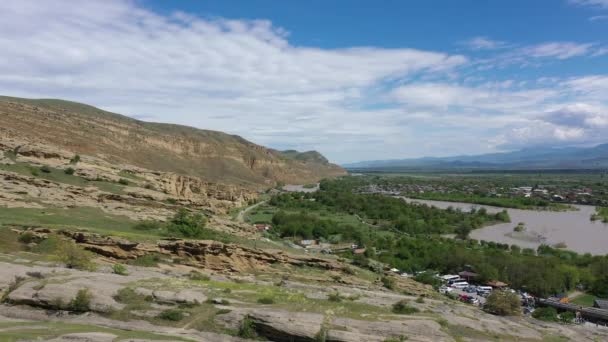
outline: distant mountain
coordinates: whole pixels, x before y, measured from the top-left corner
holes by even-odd
[[[585,169],[608,168],[608,143],[593,147],[585,148],[574,147],[560,148],[532,148],[511,152],[466,156],[468,155],[436,158],[429,157],[410,159],[365,161],[342,165],[349,169],[396,169],[400,168],[409,169]]]
[[[240,185],[254,188],[271,186],[277,183],[305,184],[315,182],[323,178],[346,174],[342,168],[331,163],[318,152],[278,151],[255,144],[239,136],[216,131],[204,130],[180,125],[146,122],[102,110],[85,104],[53,99],[35,100],[0,96],[0,139],[16,139],[47,144],[72,153],[95,156],[115,164],[125,163],[153,170],[178,173],[198,177],[206,181]]]

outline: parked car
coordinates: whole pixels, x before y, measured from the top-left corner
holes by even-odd
[[[470,293],[476,293],[477,291],[477,287],[472,285],[469,286],[465,288],[464,289],[465,292]]]
[[[450,286],[456,289],[463,289],[469,286],[469,284],[465,281],[461,281],[463,282],[455,282]]]
[[[443,286],[439,288],[439,292],[442,294],[446,294],[449,293],[453,291],[453,288],[444,286]]]

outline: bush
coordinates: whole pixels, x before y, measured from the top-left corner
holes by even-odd
[[[340,302],[344,299],[340,294],[340,293],[336,291],[337,292],[328,295],[328,300],[334,302]]]
[[[80,289],[77,294],[75,298],[69,303],[69,310],[76,312],[86,312],[90,310],[90,303],[92,296],[88,289]]]
[[[575,313],[574,313],[570,311],[565,311],[567,312],[562,312],[559,316],[560,322],[567,324],[572,323],[576,316]]]
[[[40,171],[44,173],[51,173],[51,171],[50,167],[49,167],[45,165],[41,167],[40,166]]]
[[[182,311],[174,309],[169,309],[162,312],[158,315],[158,318],[165,320],[172,321],[181,321],[184,317],[184,315]]]
[[[547,321],[554,322],[558,321],[558,317],[556,309],[552,307],[538,307],[540,308],[536,308],[532,314],[532,317],[543,321]]]
[[[206,222],[206,218],[202,214],[196,213],[189,213],[186,209],[182,208],[175,215],[168,224],[167,228],[168,234],[188,238],[202,238],[204,235]]]
[[[519,315],[521,312],[521,308],[520,297],[516,294],[509,291],[502,291],[493,291],[487,298],[486,302],[484,306],[484,310],[488,312],[493,314],[502,316],[513,315]]]
[[[73,167],[68,167],[68,168],[64,170],[64,173],[68,175],[73,175],[75,173],[75,169],[71,168]]]
[[[91,254],[80,247],[74,242],[70,240],[58,240],[60,241],[57,247],[57,254],[60,261],[64,263],[66,267],[71,268],[83,270],[93,271],[96,267],[92,260],[93,258]]]
[[[260,298],[256,301],[260,304],[274,304],[274,299],[270,297],[261,297],[263,298]]]
[[[70,159],[70,164],[77,164],[79,161],[80,163],[81,157],[78,155],[76,155]]]
[[[191,271],[189,275],[189,277],[191,280],[202,281],[209,281],[210,279],[210,277],[208,275],[200,273],[201,272],[195,271]]]
[[[21,234],[20,234],[18,238],[18,239],[21,243],[28,244],[34,241],[35,239],[35,237],[33,233],[31,232],[25,232]]]
[[[144,220],[146,221],[141,221],[136,224],[133,228],[133,229],[143,231],[161,230],[163,227],[162,223],[157,221],[151,220]]]
[[[118,183],[122,185],[129,185],[129,181],[126,179],[122,178],[120,179],[119,179]]]
[[[157,267],[160,260],[160,257],[157,255],[149,254],[137,258],[131,261],[130,260],[130,264],[137,266],[150,267]]]
[[[242,338],[249,339],[253,339],[257,337],[257,335],[254,322],[249,317],[245,317],[241,322],[238,333],[238,336]]]
[[[418,309],[414,307],[410,306],[408,301],[404,299],[405,300],[401,300],[393,305],[392,308],[392,312],[398,314],[412,314],[418,312]]]
[[[39,176],[40,172],[39,174],[39,169],[33,168],[32,169],[31,167],[30,172],[32,175],[33,176],[37,176],[35,177]]]
[[[418,298],[417,296],[416,303],[419,303],[420,304],[425,302],[424,297],[420,296]]]
[[[432,285],[434,287],[439,287],[441,284],[441,280],[430,272],[424,272],[415,276],[414,280],[424,284]]]
[[[112,268],[113,272],[114,273],[120,275],[128,275],[128,272],[126,267],[122,264],[116,263],[118,264],[114,264]]]
[[[113,298],[118,302],[128,304],[140,304],[148,302],[152,302],[154,299],[152,295],[145,296],[145,295],[137,293],[134,289],[129,287],[126,287],[119,290]]]
[[[388,277],[384,276],[386,277],[382,277],[381,281],[384,287],[391,290],[395,288],[395,280],[392,278]]]

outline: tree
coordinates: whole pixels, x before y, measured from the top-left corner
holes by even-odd
[[[504,291],[498,290],[492,292],[487,298],[486,302],[484,306],[484,310],[488,312],[497,315],[504,316],[508,316],[519,315],[521,312],[520,305],[520,299],[518,295],[509,291]]]
[[[191,213],[182,207],[174,216],[168,224],[167,228],[168,234],[189,238],[201,238],[204,236],[205,228],[207,220],[201,213]]]

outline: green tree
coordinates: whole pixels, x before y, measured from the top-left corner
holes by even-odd
[[[521,314],[521,308],[520,299],[518,295],[509,291],[504,291],[498,290],[492,292],[487,298],[486,302],[484,306],[484,310],[488,312],[496,315],[505,316],[513,316]]]
[[[181,208],[168,223],[167,230],[169,234],[189,238],[203,238],[205,231],[205,227],[207,222],[206,217],[199,213],[190,213],[187,209]]]

